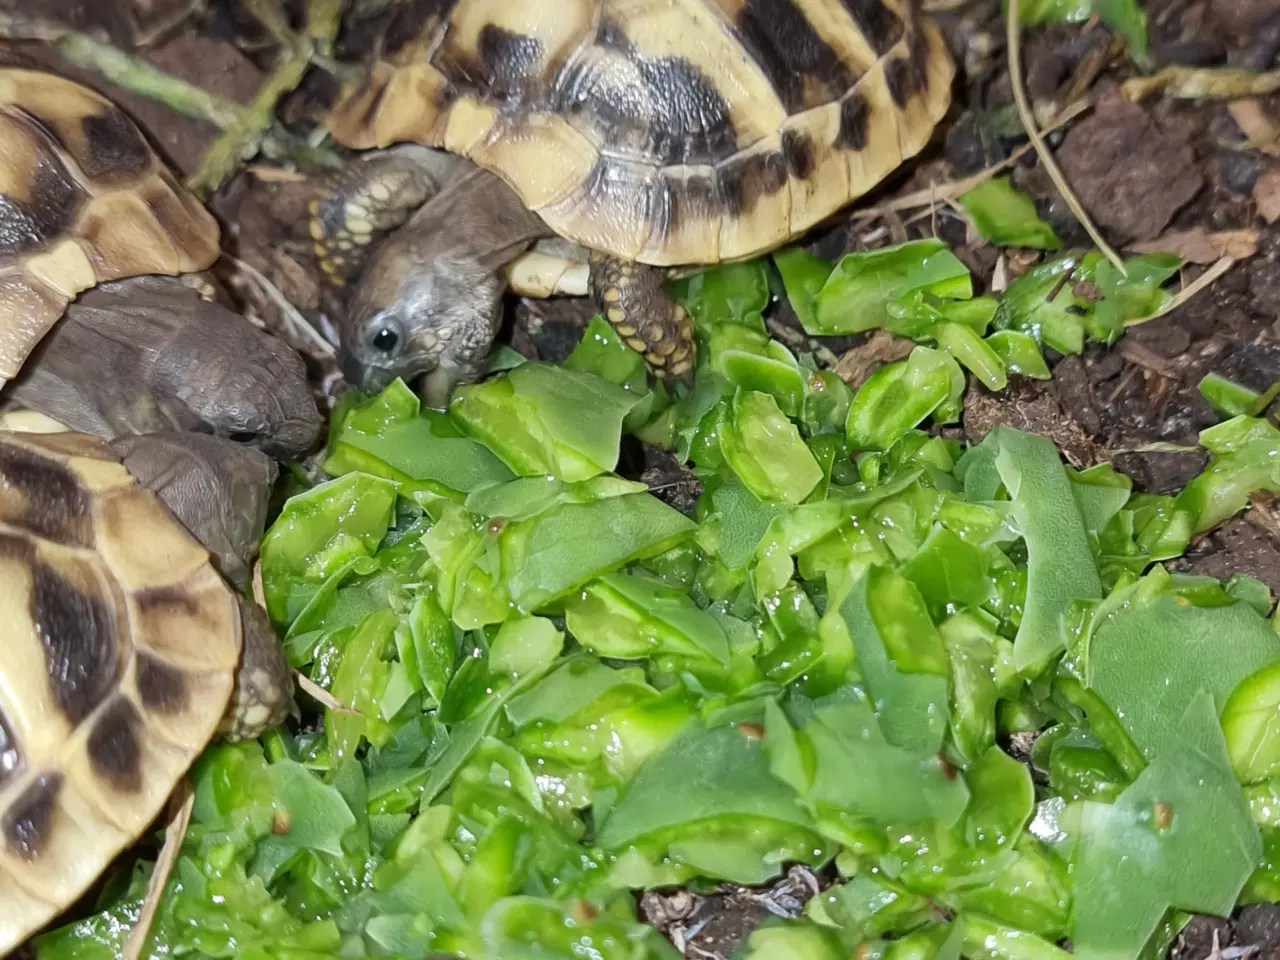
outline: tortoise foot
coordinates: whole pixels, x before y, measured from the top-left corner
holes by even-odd
[[[662,269],[593,252],[591,259],[590,289],[594,303],[623,340],[643,356],[650,371],[659,379],[686,380],[691,377],[696,359],[693,321],[687,312],[664,287],[666,272]]]

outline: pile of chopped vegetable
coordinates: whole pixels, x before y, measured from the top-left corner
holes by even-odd
[[[967,371],[992,390],[1013,374],[1048,377],[1041,345],[1073,353],[1163,309],[1176,257],[1140,257],[1122,274],[1098,256],[1063,256],[1018,279],[1002,297],[974,297],[970,274],[940,241],[924,241],[824,263],[800,251],[700,274],[678,288],[699,326],[700,366],[691,391],[648,385],[642,363],[597,317],[565,366],[523,362],[460,392],[448,414],[423,409],[404,384],[341,404],[333,419],[323,484],[297,487],[262,543],[262,591],[292,663],[349,708],[245,744],[212,746],[194,769],[195,817],[151,933],[152,955],[264,958],[455,955],[468,958],[678,958],[675,948],[637,916],[637,889],[767,883],[794,863],[824,869],[832,881],[797,920],[771,919],[741,950],[746,960],[1053,958],[1158,958],[1193,911],[1225,915],[1238,903],[1280,899],[1280,649],[1268,587],[1246,575],[1225,582],[1168,573],[1162,565],[1265,488],[1280,493],[1280,429],[1245,412],[1204,432],[1211,465],[1177,497],[1139,494],[1109,465],[1073,471],[1047,439],[1001,427],[969,450],[926,429],[959,419]],[[812,335],[885,328],[918,342],[908,358],[879,368],[857,391],[769,337],[761,315],[783,293]],[[152,865],[144,861],[107,886],[97,912],[38,941],[43,958],[115,957],[139,911]],[[705,484],[692,519],[615,471],[624,434],[673,451]],[[1226,392],[1237,407],[1258,413],[1255,397]]]

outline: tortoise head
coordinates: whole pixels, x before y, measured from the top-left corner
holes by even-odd
[[[153,368],[161,396],[170,395],[182,406],[180,417],[184,426],[255,445],[275,457],[298,457],[315,444],[323,424],[308,381],[303,359],[284,342],[260,330],[241,317],[212,303],[202,302],[198,308],[212,313],[201,322],[188,324],[160,350]]]
[[[422,391],[427,402],[434,407],[446,407],[454,386],[478,380],[501,320],[502,281],[493,268],[468,257],[448,255],[422,256],[413,243],[398,243],[394,240],[377,250],[363,272],[340,324],[342,370],[349,384],[365,391],[378,391],[400,377],[408,384],[425,375]]]

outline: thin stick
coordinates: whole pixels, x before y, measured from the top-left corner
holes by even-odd
[[[317,684],[300,671],[294,670],[295,681],[301,689],[327,709],[337,713],[342,713],[355,716],[361,716],[360,712],[346,705],[332,695],[329,691]]]
[[[1101,235],[1070,186],[1047,147],[1044,143],[1029,104],[1023,81],[1020,55],[1019,0],[1009,0],[1006,18],[1008,57],[1012,91],[1021,121],[1040,160],[1063,199],[1099,249],[1116,267],[1122,275],[1128,276],[1123,260]]]
[[[1126,321],[1125,327],[1134,326],[1168,314],[1181,306],[1213,283],[1232,268],[1237,263],[1237,259],[1229,256],[1224,256],[1198,278],[1175,295],[1168,305],[1157,313],[1142,318]]]
[[[881,204],[862,210],[852,211],[851,218],[861,221],[876,219],[890,211],[899,212],[909,209],[928,206],[935,201],[954,199],[979,186],[1014,164],[1034,148],[1030,143],[1017,149],[1007,158],[981,171],[963,179],[935,185],[903,195]],[[1058,114],[1050,125],[1046,127],[1044,133],[1052,133],[1091,108],[1087,101],[1081,100],[1069,105]]]
[[[130,932],[123,951],[123,960],[138,960],[142,953],[166,886],[182,847],[191,819],[195,796],[188,779],[185,775],[177,786],[170,802],[171,807],[182,797],[181,802],[168,823],[164,842],[148,885],[138,920]]]
[[[285,316],[297,333],[310,342],[323,357],[331,357],[335,355],[335,348],[329,342],[284,295],[267,277],[254,267],[241,259],[225,253],[228,260],[244,272],[277,307]]]

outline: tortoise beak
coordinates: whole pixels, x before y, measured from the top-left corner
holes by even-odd
[[[381,391],[395,379],[398,374],[396,369],[365,363],[348,351],[342,350],[337,359],[344,378],[350,386],[366,393],[373,393]]]
[[[338,358],[339,366],[344,377],[350,385],[359,388],[362,384],[368,368],[352,354],[345,350],[341,350]]]

